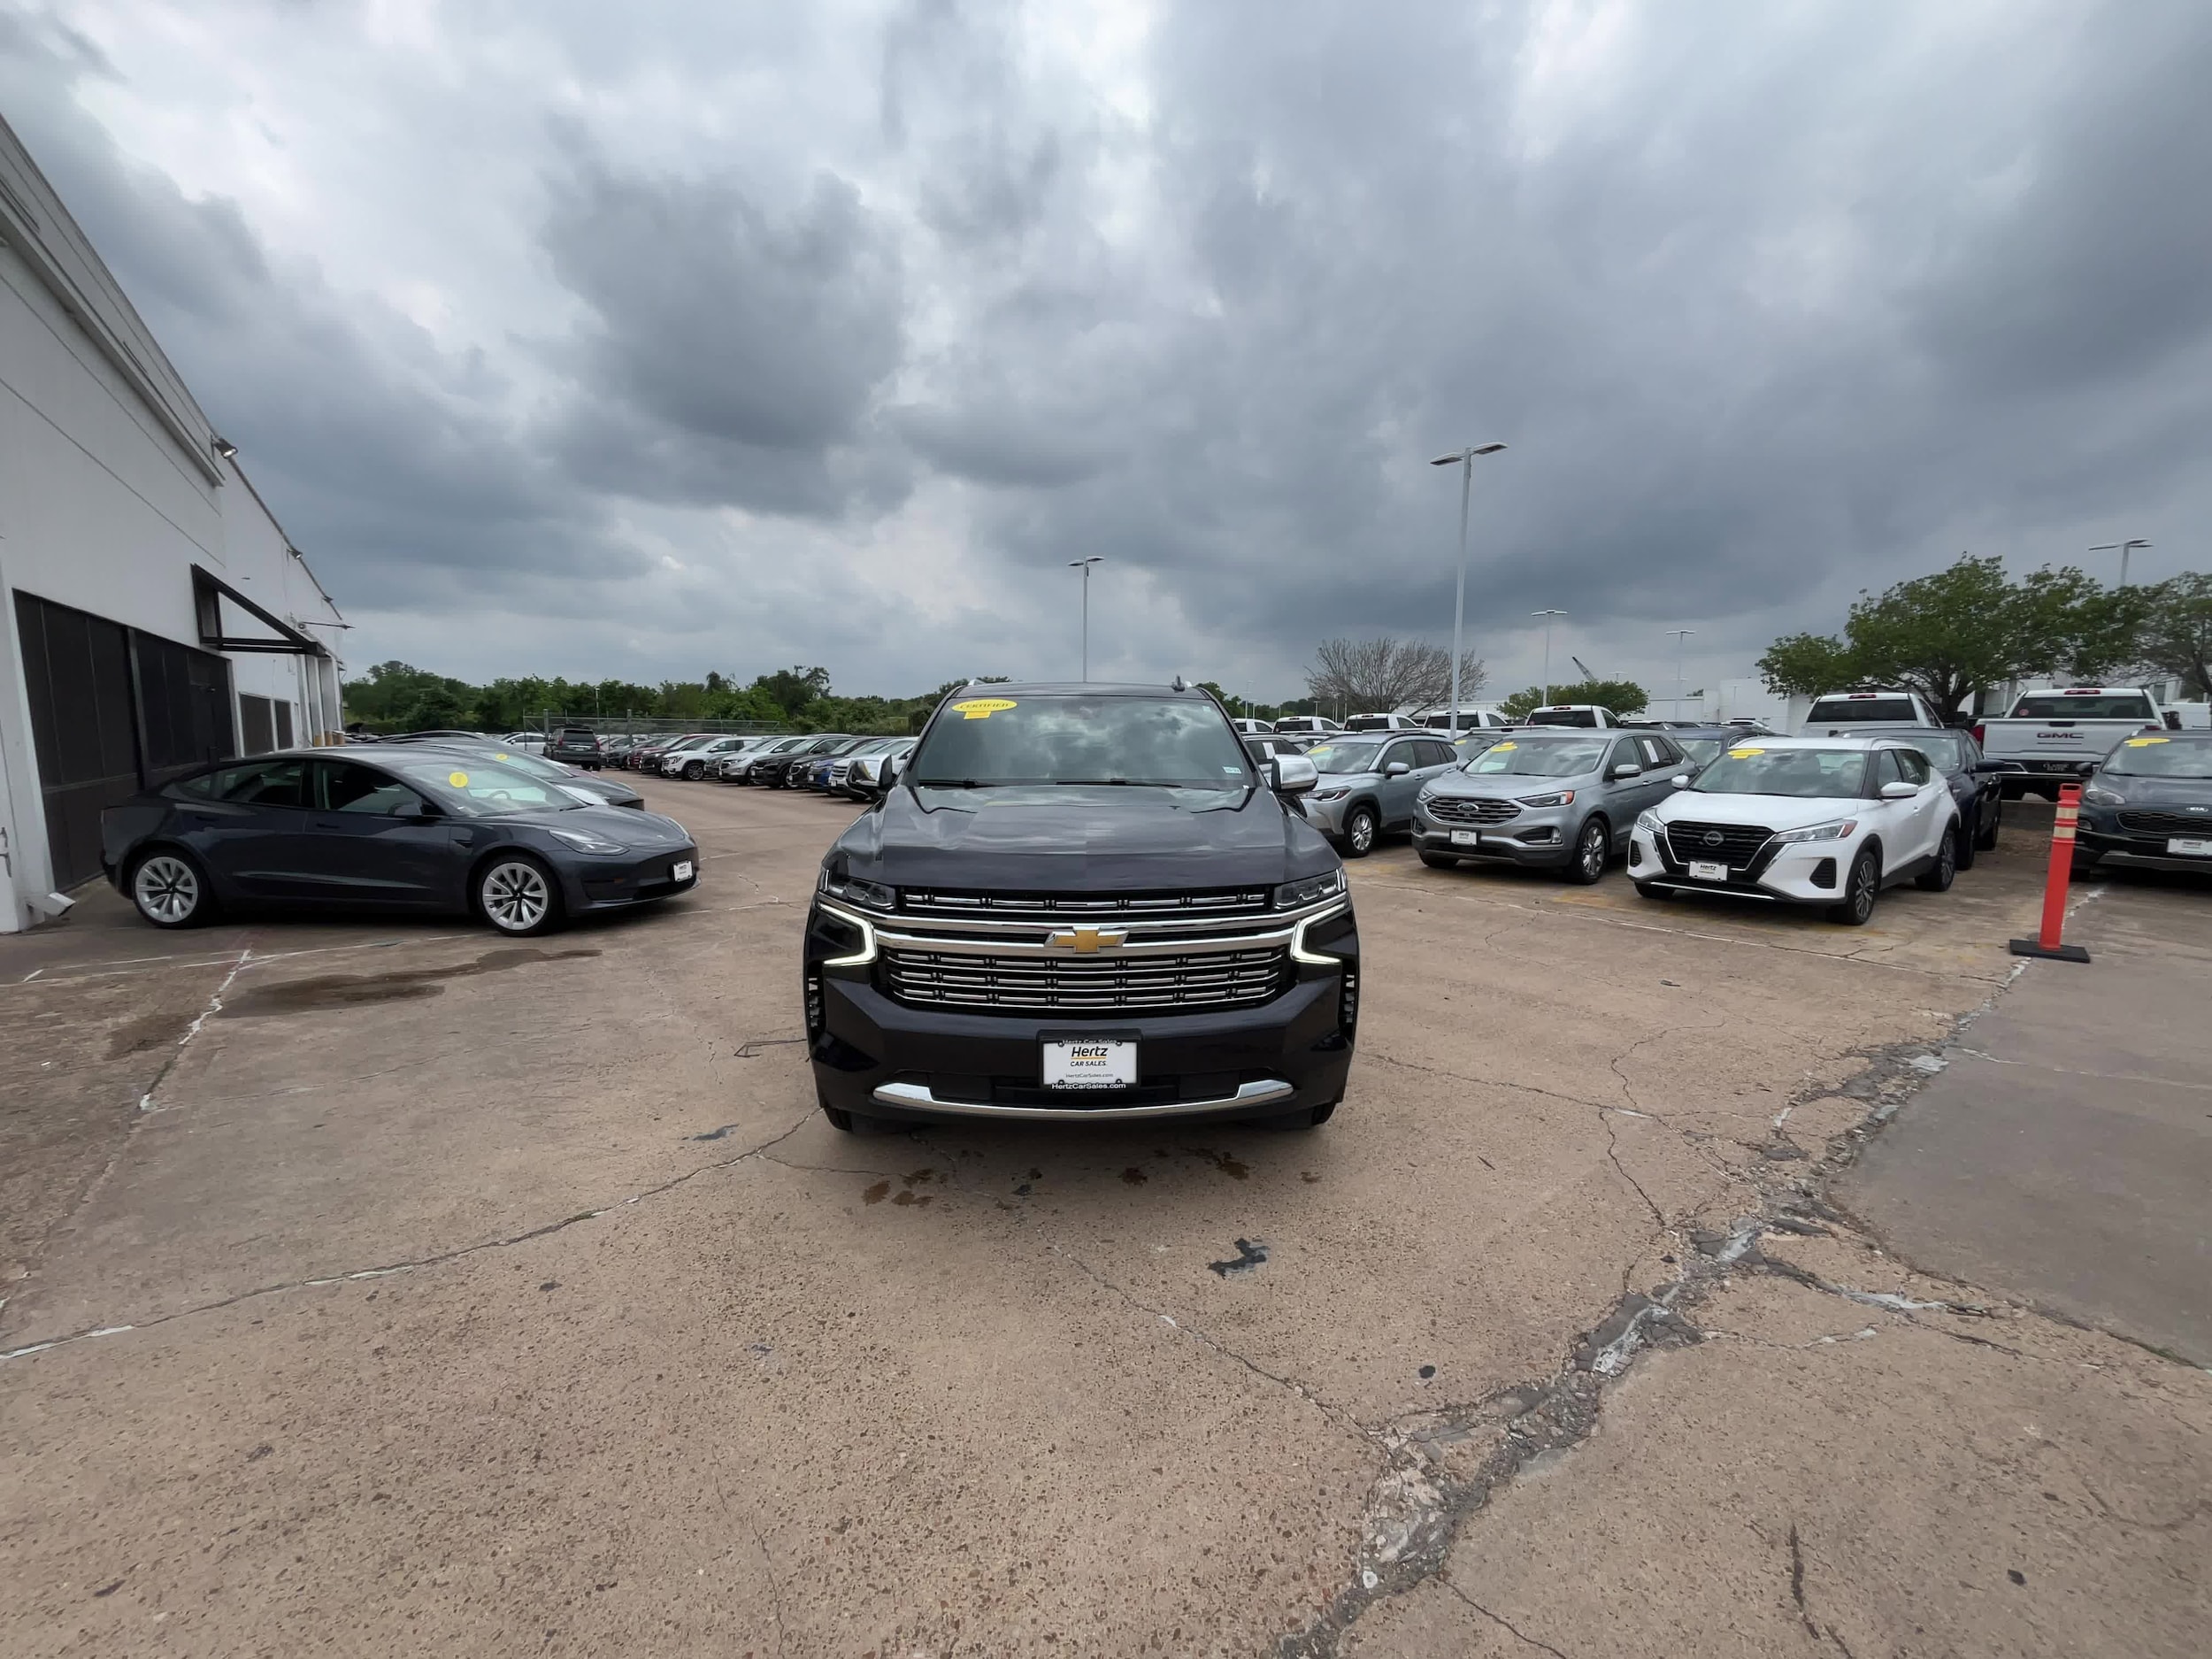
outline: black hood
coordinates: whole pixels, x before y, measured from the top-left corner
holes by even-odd
[[[1338,856],[1310,824],[1266,790],[1211,791],[1114,786],[1018,786],[971,789],[915,788],[902,783],[849,827],[831,849],[830,859],[843,857],[849,874],[895,886],[1026,893],[1102,893],[1270,886],[1333,868]]]
[[[490,821],[550,829],[562,828],[589,831],[639,851],[689,845],[691,838],[680,824],[660,814],[607,805],[580,806],[571,809],[502,813],[488,819],[455,819],[458,823]]]

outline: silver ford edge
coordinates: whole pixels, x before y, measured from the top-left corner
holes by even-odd
[[[1638,814],[1671,793],[1673,776],[1694,770],[1687,757],[1665,733],[1556,727],[1514,731],[1456,769],[1430,780],[1415,801],[1413,841],[1425,864],[1447,869],[1467,860],[1556,869],[1571,882],[1596,883],[1617,849],[1624,850]]]

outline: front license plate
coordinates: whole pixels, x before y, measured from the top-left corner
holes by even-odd
[[[679,861],[673,864],[672,870],[672,879],[680,881],[690,879],[694,872],[694,864],[689,861]]]
[[[1728,879],[1729,868],[1724,862],[1691,861],[1687,865],[1688,872],[1693,879],[1711,881],[1724,881]]]
[[[1479,832],[1469,830],[1452,830],[1449,836],[1451,845],[1459,847],[1479,848],[1481,839]]]
[[[1138,1080],[1137,1041],[1124,1040],[1047,1041],[1043,1045],[1043,1083],[1046,1087],[1066,1089],[1107,1088],[1133,1087]]]
[[[2212,839],[2191,838],[2170,838],[2167,843],[2167,852],[2175,856],[2212,857]]]

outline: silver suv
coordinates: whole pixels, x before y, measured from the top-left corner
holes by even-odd
[[[1664,733],[1557,727],[1528,729],[1511,733],[1420,792],[1415,808],[1414,843],[1424,864],[1447,869],[1470,859],[1558,869],[1571,881],[1591,885],[1600,879],[1616,849],[1624,850],[1639,814],[1671,794],[1671,777],[1693,769],[1682,749]]]
[[[1424,786],[1449,772],[1457,758],[1450,744],[1434,735],[1375,733],[1336,735],[1306,752],[1320,774],[1316,788],[1304,797],[1304,816],[1335,843],[1345,858],[1364,857],[1381,833],[1413,825],[1415,797]]]

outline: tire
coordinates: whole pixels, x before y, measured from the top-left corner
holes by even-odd
[[[1420,863],[1430,868],[1445,870],[1456,869],[1461,862],[1457,857],[1424,850],[1419,853]]]
[[[1363,804],[1355,808],[1347,815],[1342,838],[1342,856],[1347,858],[1362,858],[1372,851],[1379,833],[1379,821],[1373,807]]]
[[[1979,839],[1978,803],[1977,811],[1977,823],[1971,830],[1962,822],[1955,826],[1955,870],[1960,872],[1970,870],[1976,860],[1976,850]]]
[[[559,887],[550,870],[540,860],[526,854],[509,852],[492,856],[472,879],[472,896],[480,917],[496,932],[510,937],[526,937],[548,932],[561,925],[562,910]]]
[[[683,769],[682,775],[685,780],[690,781],[697,781],[704,777],[704,763],[695,761],[687,764]]]
[[[1574,854],[1562,872],[1566,881],[1575,885],[1594,885],[1602,879],[1610,856],[1609,826],[1601,817],[1592,815],[1578,833]]]
[[[1916,885],[1921,891],[1939,893],[1948,890],[1954,882],[1958,866],[1958,850],[1962,838],[1960,824],[1955,818],[1947,827],[1937,852],[1935,863],[1916,878]]]
[[[1638,896],[1647,901],[1664,902],[1671,899],[1673,894],[1669,890],[1652,883],[1638,882],[1633,884]]]
[[[1847,879],[1844,900],[1827,908],[1828,919],[1841,926],[1862,926],[1872,917],[1880,889],[1880,858],[1872,848],[1863,848],[1854,860]]]
[[[1979,850],[1986,851],[1997,849],[2002,810],[2002,798],[1986,804],[1986,824],[1983,823],[1984,810],[1978,810],[1973,845]]]
[[[2070,872],[2073,876],[2085,875],[2094,871],[2101,863],[2103,856],[2101,852],[2087,850],[2077,844],[2071,856]]]
[[[181,849],[163,848],[149,852],[134,861],[126,887],[138,913],[150,924],[164,929],[181,929],[203,925],[213,918],[217,907],[204,869],[195,857]]]

